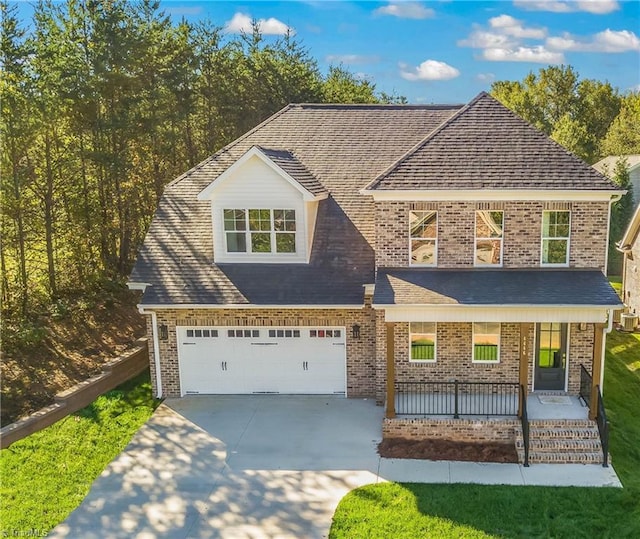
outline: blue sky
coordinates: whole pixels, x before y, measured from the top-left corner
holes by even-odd
[[[488,90],[493,80],[521,80],[527,73],[552,64],[570,64],[585,78],[607,80],[622,91],[640,88],[640,2],[608,0],[521,0],[488,2],[467,0],[420,2],[401,1],[387,2],[319,0],[277,2],[265,1],[207,1],[163,0],[160,5],[176,22],[183,18],[191,22],[207,18],[230,34],[238,33],[248,28],[252,19],[259,20],[263,32],[268,39],[275,39],[289,28],[306,47],[325,73],[330,64],[342,64],[353,72],[374,82],[378,90],[406,96],[412,103],[453,103],[466,102],[482,90]]]

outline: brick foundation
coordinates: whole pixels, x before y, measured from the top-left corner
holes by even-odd
[[[468,419],[419,419],[396,418],[383,420],[383,438],[402,438],[415,440],[436,439],[464,442],[515,442],[517,429],[520,423],[517,419],[476,420]]]

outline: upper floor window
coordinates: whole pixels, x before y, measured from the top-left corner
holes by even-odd
[[[570,211],[544,211],[543,215],[541,261],[542,265],[567,265],[569,261],[570,216]]]
[[[436,362],[436,341],[437,337],[436,332],[436,322],[410,322],[410,361],[423,362]]]
[[[296,253],[296,221],[295,210],[289,209],[223,209],[226,246],[227,253]]]
[[[436,265],[437,259],[437,212],[433,211],[410,211],[410,263],[413,265]]]
[[[473,355],[472,362],[477,363],[497,363],[500,359],[500,323],[484,322],[473,323]]]
[[[475,266],[502,266],[503,239],[503,227],[504,211],[476,211],[475,238]]]

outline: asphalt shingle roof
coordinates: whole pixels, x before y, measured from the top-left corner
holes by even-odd
[[[538,189],[613,190],[617,189],[608,179],[559,145],[487,94],[483,93],[446,121],[396,163],[371,182],[368,188],[375,190],[500,189]]]
[[[422,269],[380,269],[377,275],[373,304],[384,305],[510,305],[585,306],[622,307],[621,301],[602,273],[597,270],[560,269],[488,270],[472,269],[466,270]]]
[[[295,180],[303,187],[313,195],[327,194],[327,190],[292,153],[286,150],[259,147],[258,145],[259,150],[265,155],[274,163]]]
[[[142,304],[342,304],[363,304],[363,284],[374,281],[374,205],[370,197],[359,194],[362,188],[461,107],[459,106],[340,105],[312,105],[290,105],[172,182],[166,187],[130,277],[130,282],[150,283],[142,299]],[[277,151],[284,148],[330,194],[329,198],[320,202],[310,264],[258,264],[217,265],[213,263],[213,252],[210,201],[197,201],[197,195],[253,146],[274,150],[270,158],[281,159],[279,165],[304,175],[291,158]]]

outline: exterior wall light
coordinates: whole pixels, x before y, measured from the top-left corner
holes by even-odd
[[[356,324],[355,323],[352,327],[352,337],[356,339],[359,339],[360,337],[360,325]]]
[[[168,328],[166,324],[161,324],[159,327],[159,340],[165,341],[168,340]]]

